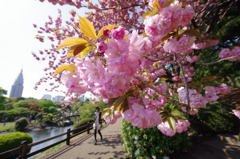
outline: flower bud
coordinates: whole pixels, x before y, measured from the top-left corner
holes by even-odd
[[[103,35],[107,37],[109,36],[109,30],[108,29],[104,29],[103,31]]]

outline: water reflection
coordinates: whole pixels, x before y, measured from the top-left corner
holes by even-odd
[[[33,138],[33,143],[49,138],[65,132],[67,131],[67,129],[71,128],[72,130],[73,125],[69,126],[63,127],[57,127],[49,129],[37,130],[29,132],[28,132]],[[32,148],[30,152],[33,152],[47,146],[63,139],[66,138],[66,135],[59,137],[49,141],[43,143],[35,146],[33,147]]]

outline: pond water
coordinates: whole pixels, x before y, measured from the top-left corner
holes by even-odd
[[[55,127],[48,129],[37,130],[33,131],[27,132],[28,133],[33,137],[33,143],[49,138],[57,135],[63,133],[67,132],[67,129],[71,128],[72,130],[73,125],[69,125],[71,126],[61,127]],[[33,147],[32,148],[30,152],[33,152],[47,146],[57,142],[58,141],[62,140],[62,139],[66,138],[66,135],[59,137],[44,143],[37,145]],[[37,155],[39,155],[38,153]],[[31,158],[33,158],[32,156]]]

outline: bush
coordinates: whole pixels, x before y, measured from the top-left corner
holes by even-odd
[[[49,107],[49,112],[52,113],[58,112],[57,111],[56,107],[52,106]]]
[[[227,133],[237,131],[239,131],[240,120],[234,115],[229,113],[233,112],[232,111],[232,109],[236,109],[234,107],[228,104],[223,103],[219,102],[215,102],[208,104],[207,107],[199,109],[199,113],[193,116],[189,116],[189,120],[191,124],[191,127],[199,133]]]
[[[0,120],[6,118],[4,117],[8,117],[8,121],[14,121],[15,117],[20,117],[18,116],[25,117],[29,116],[35,112],[31,110],[30,110],[27,108],[17,107],[19,108],[16,108],[9,110],[0,111],[1,117],[0,115]]]
[[[21,142],[26,140],[28,144],[33,142],[33,139],[31,135],[27,133],[17,132],[14,133],[11,133],[3,135],[0,136],[0,153],[16,148],[20,146]],[[10,153],[12,154],[7,157],[1,159],[10,159],[15,158],[20,154],[16,153]],[[28,151],[29,153],[31,149],[28,149]]]
[[[51,124],[53,120],[53,114],[51,113],[49,113],[43,116],[43,122],[46,124]]]
[[[152,128],[143,129],[136,127],[132,126],[130,122],[126,122],[123,118],[122,129],[122,135],[124,143],[124,147],[127,152],[128,152],[127,156],[130,158],[153,158],[154,155],[157,159],[161,159],[164,156],[168,156],[174,153],[174,154],[179,152],[186,151],[191,144],[189,140],[188,141],[188,136],[186,132],[181,134],[177,133],[176,134],[175,136],[171,137],[166,136],[161,133],[156,127]]]
[[[73,130],[77,129],[84,125],[85,125],[89,122],[92,122],[94,120],[91,118],[86,118],[81,120],[73,126]],[[80,129],[78,130],[73,132],[74,134],[83,130],[85,129],[83,128],[84,129]]]
[[[26,117],[25,119],[24,117],[19,119],[15,122],[15,130],[20,131],[21,131],[28,125],[28,121]]]

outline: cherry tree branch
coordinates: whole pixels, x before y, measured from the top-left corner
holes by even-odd
[[[146,59],[150,61],[155,62],[159,61],[172,56],[173,55],[166,55],[168,56],[164,56],[160,58],[154,59],[154,60],[149,58],[148,56],[145,56]]]
[[[234,58],[239,57],[240,55],[235,55],[237,56],[233,56],[221,59],[215,62],[211,63],[201,63],[199,64],[208,65],[213,65],[218,63],[222,61],[228,60]]]
[[[184,83],[186,92],[187,104],[189,107],[190,103],[189,94],[187,81],[185,76],[182,64],[177,60],[176,55],[175,53],[174,55],[174,61],[175,61],[179,64],[180,70],[181,70]]]
[[[143,5],[147,5],[149,3],[143,3],[145,4],[142,3],[140,4],[136,4],[124,7],[122,7],[120,6],[121,9],[128,9],[134,7],[138,7]],[[117,7],[113,7],[111,8],[104,8],[100,10],[106,10],[117,9]]]

